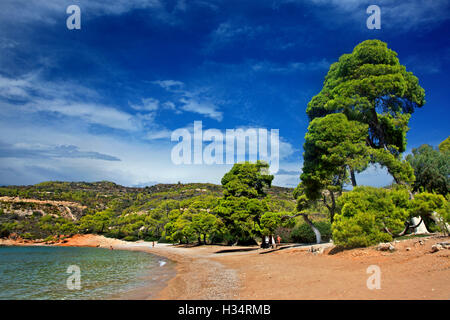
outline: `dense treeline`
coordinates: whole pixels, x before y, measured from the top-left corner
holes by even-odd
[[[16,186],[0,187],[0,196],[19,197],[23,199],[33,199],[77,202],[87,207],[82,218],[76,221],[60,217],[55,207],[49,206],[40,211],[30,203],[15,203],[11,211],[11,205],[5,202],[0,202],[0,237],[7,237],[15,233],[25,239],[53,239],[62,235],[67,236],[78,233],[95,233],[127,240],[150,240],[191,242],[200,240],[202,242],[229,242],[224,227],[220,225],[216,209],[223,194],[222,186],[210,184],[163,184],[142,188],[129,188],[103,181],[94,183],[74,182],[47,182],[32,186]],[[268,206],[273,212],[292,211],[295,207],[295,202],[292,196],[292,188],[272,187],[268,192]],[[287,238],[291,230],[280,230]],[[27,210],[31,211],[29,215],[17,214]],[[176,231],[171,231],[170,227],[176,225]],[[178,216],[182,216],[177,222]]]

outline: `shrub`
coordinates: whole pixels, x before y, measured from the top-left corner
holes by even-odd
[[[332,227],[332,233],[334,242],[339,246],[348,248],[369,246],[382,242],[392,241],[392,236],[385,232],[385,228],[389,229],[394,234],[402,231],[405,223],[409,215],[408,206],[408,193],[406,189],[402,188],[391,190],[381,188],[367,187],[355,187],[353,191],[344,194],[337,200],[338,206],[342,209],[336,215]]]
[[[22,236],[23,239],[29,239],[31,240],[36,238],[30,233],[28,231],[26,234],[25,232]]]
[[[163,234],[158,240],[157,239],[158,243],[169,243],[166,238],[165,234]]]
[[[411,204],[410,208],[410,212],[411,216],[421,216],[426,224],[428,230],[432,232],[440,231],[445,233],[449,233],[448,226],[450,213],[450,205],[448,199],[444,198],[442,195],[425,192],[415,195],[414,199]],[[435,211],[437,214],[436,216]]]
[[[125,237],[124,236],[123,240],[128,241],[137,241],[138,239],[138,237],[133,235],[129,235]]]
[[[360,211],[351,217],[346,217],[342,215],[336,215],[332,227],[333,240],[335,244],[346,248],[365,247],[373,245],[382,242],[387,242],[392,241],[392,237],[388,234],[382,231],[376,222],[376,217],[373,213]]]
[[[293,228],[281,227],[279,227],[275,230],[274,235],[278,236],[278,234],[281,238],[281,242],[289,242],[292,238],[292,232]]]
[[[43,240],[45,242],[53,242],[57,240],[58,239],[54,236],[50,235]]]
[[[226,244],[233,243],[235,240],[231,234],[227,232],[227,230],[223,228],[222,230],[217,230],[211,234],[210,239],[210,243],[215,244],[221,244],[225,243]]]
[[[316,243],[316,237],[310,225],[305,222],[299,224],[292,230],[291,235],[291,241],[301,243]],[[326,221],[318,221],[313,223],[320,233],[323,241],[329,241],[331,238],[331,226],[330,222]]]

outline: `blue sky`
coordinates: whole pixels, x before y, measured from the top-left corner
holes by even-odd
[[[426,92],[427,104],[413,114],[408,135],[408,151],[425,143],[436,145],[449,135],[449,124],[450,1],[440,0],[429,1],[283,0],[261,1],[205,0],[158,0],[118,1],[78,0],[60,1],[2,0],[0,7],[0,184],[32,184],[48,180],[87,181],[109,180],[125,185],[186,182],[219,182],[230,165],[174,165],[169,156],[175,143],[170,141],[170,133],[177,128],[192,128],[194,121],[202,121],[204,129],[263,128],[280,130],[280,169],[273,184],[284,186],[296,186],[302,165],[302,147],[308,121],[305,111],[308,101],[319,92],[330,64],[363,40],[376,38],[384,41],[398,53],[400,62],[416,75]],[[392,182],[382,169],[371,168],[357,178],[359,183],[381,186]],[[67,30],[66,25],[66,7],[75,3],[81,7],[81,30]],[[368,30],[366,9],[371,3],[381,7],[381,30]]]

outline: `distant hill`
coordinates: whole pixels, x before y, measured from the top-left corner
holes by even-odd
[[[41,238],[85,232],[94,232],[120,238],[136,239],[141,238],[156,238],[160,237],[169,212],[172,208],[181,208],[189,206],[194,201],[203,201],[206,207],[212,210],[216,202],[222,195],[222,186],[208,183],[170,184],[159,184],[143,187],[126,187],[108,181],[90,182],[71,182],[49,181],[29,186],[8,186],[0,187],[0,237],[6,237],[12,234],[31,239]],[[274,186],[268,190],[272,211],[292,211],[295,207],[295,201],[292,194],[293,189]],[[142,235],[143,226],[147,230],[153,224],[157,225],[154,231]]]

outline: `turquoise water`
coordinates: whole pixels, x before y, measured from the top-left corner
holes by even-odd
[[[147,253],[141,252],[95,248],[61,247],[0,247],[0,299],[110,299],[128,297],[138,299],[154,295],[173,274],[172,263],[163,258]],[[68,278],[76,274],[67,272],[67,268],[72,265],[78,266],[80,271],[80,289],[70,290],[67,285]]]

